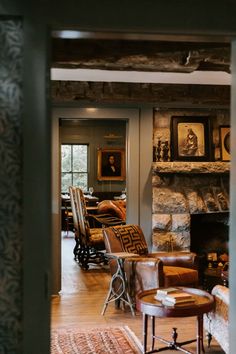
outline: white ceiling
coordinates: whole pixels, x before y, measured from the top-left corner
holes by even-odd
[[[63,69],[51,68],[51,80],[72,81],[116,82],[151,83],[160,83],[181,84],[185,84],[218,85],[231,85],[231,74],[224,72],[197,71],[190,73],[178,73],[156,72],[146,72],[124,71],[99,70],[93,69],[94,70],[81,69]]]

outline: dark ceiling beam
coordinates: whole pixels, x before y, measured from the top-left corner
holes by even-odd
[[[198,70],[223,71],[230,72],[230,48],[229,44],[223,43],[201,43],[142,41],[98,40],[64,39],[54,38],[52,41],[52,67],[57,68],[75,68],[98,69],[130,71],[171,72],[180,72],[189,73]]]

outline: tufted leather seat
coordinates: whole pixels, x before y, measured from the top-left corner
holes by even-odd
[[[198,282],[198,271],[196,270],[183,267],[168,266],[164,266],[163,268],[164,278],[164,286],[166,287],[178,285],[179,286],[196,286]]]
[[[114,216],[116,216],[125,221],[126,219],[126,201],[124,200],[104,200],[97,204],[98,212],[97,210],[98,214],[101,214],[108,213]]]

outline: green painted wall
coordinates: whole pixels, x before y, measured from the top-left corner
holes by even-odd
[[[114,121],[110,120],[105,121],[101,119],[97,121],[83,120],[77,120],[77,125],[75,120],[71,123],[62,122],[60,126],[60,139],[61,143],[65,143],[88,144],[89,161],[88,162],[89,175],[88,186],[93,186],[95,191],[122,191],[126,186],[125,181],[98,181],[97,176],[97,149],[101,148],[104,149],[117,149],[121,148],[125,149],[126,139],[126,121]],[[106,136],[110,134],[114,134],[122,138],[114,139],[107,139]]]

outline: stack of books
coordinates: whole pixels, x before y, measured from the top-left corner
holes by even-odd
[[[195,299],[191,294],[184,291],[180,289],[171,287],[169,288],[158,289],[154,297],[155,297],[156,300],[161,301],[163,305],[169,306],[182,305],[186,305],[195,303]]]

